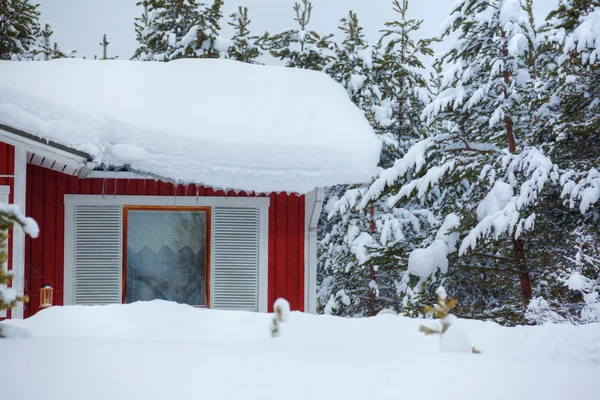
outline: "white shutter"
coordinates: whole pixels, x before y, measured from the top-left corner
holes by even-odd
[[[73,256],[73,303],[77,305],[91,305],[120,304],[122,300],[122,244],[123,238],[122,225],[122,206],[100,206],[74,205]]]
[[[211,286],[211,308],[221,309],[255,311],[259,311],[259,261],[260,215],[259,208],[214,207],[212,211]]]

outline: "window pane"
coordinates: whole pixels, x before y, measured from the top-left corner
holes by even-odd
[[[206,213],[193,211],[175,211],[129,210],[127,216],[126,303],[163,299],[193,305],[205,305]]]

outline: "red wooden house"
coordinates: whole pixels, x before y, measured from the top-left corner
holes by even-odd
[[[316,230],[323,199],[323,186],[366,181],[373,172],[379,155],[379,143],[361,113],[348,100],[345,91],[324,74],[276,67],[252,66],[229,61],[201,60],[160,63],[63,60],[48,62],[0,62],[0,201],[17,204],[40,224],[40,237],[32,240],[17,229],[10,236],[8,269],[14,271],[13,287],[30,297],[30,303],[14,308],[0,318],[26,318],[38,312],[40,288],[47,284],[54,288],[54,305],[93,305],[164,299],[210,308],[267,311],[277,297],[286,297],[294,310],[316,311]]]

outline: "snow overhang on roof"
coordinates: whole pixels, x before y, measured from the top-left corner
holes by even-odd
[[[290,192],[305,193],[317,187],[366,182],[375,174],[381,145],[363,114],[349,99],[345,90],[324,73],[272,66],[258,66],[226,60],[180,60],[167,63],[68,59],[45,62],[20,62],[0,61],[0,123],[42,138],[91,155],[94,162],[113,166],[128,165],[130,169],[181,183],[195,183],[220,188],[267,192]]]

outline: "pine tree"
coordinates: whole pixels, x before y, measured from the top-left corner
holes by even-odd
[[[249,26],[251,21],[248,16],[248,8],[240,6],[237,12],[235,12],[230,16],[232,21],[227,23],[235,29],[234,35],[231,41],[231,46],[228,52],[229,58],[239,61],[250,63],[255,63],[257,58],[261,56],[262,52],[259,45],[256,43],[259,37],[250,35]]]
[[[357,14],[350,10],[349,15],[341,19],[339,28],[343,35],[343,39],[338,48],[335,62],[326,72],[345,87],[351,100],[362,110],[371,122],[375,124],[371,110],[371,106],[374,102],[375,94],[380,92],[374,85],[373,50],[367,43],[362,27],[359,23]],[[342,248],[339,241],[345,234],[340,230],[348,225],[346,220],[338,213],[334,213],[333,206],[348,189],[348,185],[340,185],[325,189],[325,206],[319,222],[319,258],[318,279],[321,283],[319,293],[319,303],[320,311],[324,311],[332,295],[337,299],[341,298],[349,304],[350,298],[345,295],[345,290],[352,292],[352,287],[358,280],[355,272],[339,266],[348,260],[339,261],[338,257],[346,253],[338,251]],[[345,310],[349,313],[354,312],[361,316],[360,310],[356,307],[354,311]],[[333,310],[329,307],[326,312],[332,314]],[[363,305],[357,304],[358,308]]]
[[[323,277],[320,293],[321,305],[325,312],[341,315],[373,315],[386,308],[392,308],[398,311],[412,312],[421,308],[409,303],[411,295],[409,276],[406,272],[408,254],[415,244],[427,239],[431,214],[418,202],[408,202],[397,207],[389,207],[389,194],[366,185],[349,187],[338,201],[327,206],[331,217],[335,222],[321,242],[321,266],[330,273]],[[360,103],[368,106],[366,113],[384,145],[381,162],[382,174],[416,142],[427,135],[424,124],[420,120],[420,114],[430,99],[426,81],[423,77],[424,67],[419,58],[432,55],[431,39],[415,41],[412,36],[420,27],[422,21],[406,20],[407,2],[393,1],[394,9],[398,13],[399,21],[387,23],[377,49],[370,53],[373,59],[368,79],[368,100]],[[361,32],[355,28],[344,30],[348,32]],[[340,63],[345,63],[343,53],[340,57]],[[351,44],[356,41],[346,40]],[[352,15],[347,21],[353,20]]]
[[[295,20],[300,27],[296,29],[288,29],[274,35],[265,34],[260,41],[261,46],[266,50],[274,57],[286,61],[286,66],[305,69],[318,70],[326,70],[330,65],[334,59],[334,45],[331,40],[334,34],[323,36],[312,30],[307,30],[311,19],[313,6],[309,0],[301,0],[301,3],[294,3],[294,9],[296,16]]]
[[[33,49],[34,59],[46,61],[61,58],[74,57],[75,51],[71,51],[60,48],[57,43],[52,41],[53,30],[50,23],[46,22],[43,29],[39,32],[37,40],[37,46]]]
[[[426,79],[423,73],[425,68],[420,57],[429,57],[434,55],[431,44],[438,39],[422,39],[415,41],[412,35],[421,28],[422,20],[408,19],[407,14],[409,4],[408,0],[393,0],[393,10],[398,14],[398,20],[385,23],[385,28],[378,47],[385,47],[381,57],[378,61],[377,69],[381,72],[381,84],[382,96],[396,108],[395,113],[397,117],[388,128],[388,133],[391,140],[398,143],[411,144],[405,138],[420,139],[424,137],[420,117],[423,107],[428,104],[431,100]],[[384,155],[389,159],[389,163],[385,163],[381,166],[387,167],[403,153],[408,149],[406,148],[400,150],[388,149],[388,154]]]
[[[107,38],[106,34],[104,34],[103,37],[102,41],[99,43],[102,47],[103,49],[103,53],[101,60],[108,60],[107,51],[108,46],[110,43]]]
[[[538,52],[540,82],[535,89],[536,99],[531,127],[533,139],[537,145],[543,147],[558,167],[560,184],[548,191],[546,197],[552,197],[553,202],[539,205],[537,211],[541,236],[534,249],[552,267],[543,271],[539,280],[545,283],[535,291],[537,296],[529,307],[528,318],[536,322],[547,321],[594,322],[600,320],[600,252],[598,248],[600,233],[597,228],[600,222],[600,178],[598,159],[600,151],[600,137],[596,128],[600,122],[599,86],[600,82],[600,66],[597,47],[593,44],[600,39],[600,1],[563,0],[550,14],[541,28]]]
[[[37,45],[37,35],[40,30],[38,4],[32,4],[27,0],[0,0],[0,60],[31,60],[34,56],[33,51]]]
[[[143,59],[147,56],[149,51],[147,46],[150,40],[151,33],[149,29],[149,13],[148,15],[149,0],[144,0],[136,3],[137,6],[142,6],[143,8],[142,15],[134,18],[134,27],[136,35],[136,40],[139,46],[135,51],[131,59],[134,60],[139,60]]]
[[[476,299],[483,297],[487,301],[490,295],[479,290],[472,276],[483,270],[499,270],[491,268],[499,261],[510,262],[511,273],[516,270],[523,283],[525,301],[531,297],[528,265],[523,254],[522,234],[532,225],[531,210],[537,197],[538,188],[542,187],[548,174],[546,159],[535,149],[517,153],[515,127],[520,129],[519,118],[524,112],[516,87],[529,81],[528,65],[526,61],[529,44],[527,20],[518,0],[465,0],[457,3],[445,33],[457,32],[459,37],[455,46],[442,60],[451,65],[442,82],[442,91],[423,113],[430,124],[443,120],[445,132],[431,136],[419,130],[418,118],[410,118],[411,107],[404,108],[404,120],[391,124],[394,132],[406,132],[399,148],[401,155],[391,166],[383,169],[373,184],[365,191],[348,197],[345,206],[366,210],[375,218],[375,230],[381,236],[371,235],[370,243],[362,237],[363,247],[378,264],[378,273],[386,266],[399,274],[395,281],[398,301],[394,306],[406,313],[414,312],[415,306],[434,297],[432,289],[442,279],[453,281],[455,290]],[[412,83],[402,86],[403,72],[387,67],[389,77],[399,82],[384,91],[394,100],[394,110],[408,100],[426,98],[426,87],[421,86],[416,96],[413,85],[422,81],[420,77],[405,81]],[[402,47],[410,41],[401,38],[387,47],[387,58],[402,59]],[[411,31],[404,17],[395,25],[390,25],[390,35],[400,31]],[[512,198],[513,187],[522,183],[532,191]],[[401,14],[407,3],[395,2],[395,7]],[[507,198],[520,204],[497,204]],[[490,251],[474,251],[477,246],[484,247]],[[523,209],[524,217],[520,217],[517,207]],[[496,204],[498,211],[486,203]]]
[[[218,58],[224,56],[228,49],[228,41],[224,40],[219,34],[220,29],[219,22],[222,17],[223,0],[216,0],[209,6],[203,3],[199,3],[195,0],[145,0],[137,3],[138,6],[143,6],[144,10],[141,17],[137,18],[135,24],[137,38],[139,45],[132,58],[147,61],[168,61],[183,58]]]

